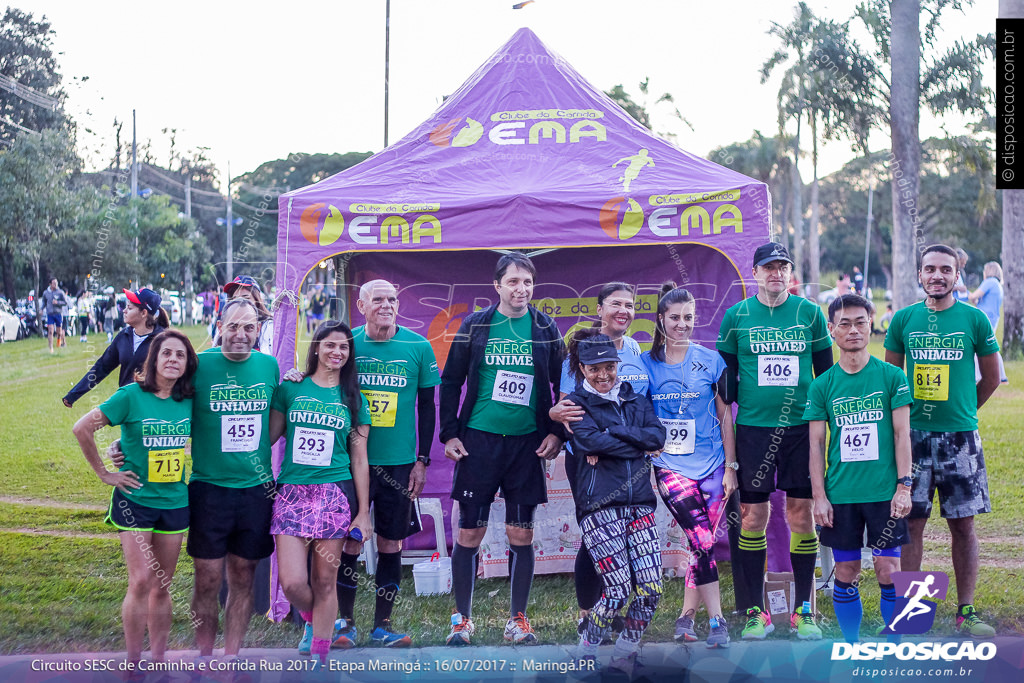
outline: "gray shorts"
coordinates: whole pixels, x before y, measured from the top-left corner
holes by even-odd
[[[913,472],[912,507],[909,518],[926,518],[930,516],[934,494],[938,491],[941,517],[946,518],[965,518],[991,511],[981,439],[977,431],[953,432],[936,432],[911,429]]]

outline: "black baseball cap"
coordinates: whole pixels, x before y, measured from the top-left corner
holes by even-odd
[[[582,340],[578,342],[577,353],[579,362],[584,365],[592,365],[612,361],[621,361],[614,343],[609,340]]]
[[[757,248],[753,257],[753,267],[763,266],[773,261],[784,261],[792,265],[795,265],[785,245],[777,242],[770,242]]]

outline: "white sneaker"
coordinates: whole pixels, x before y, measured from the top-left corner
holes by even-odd
[[[514,617],[509,619],[504,630],[504,640],[510,641],[514,644],[537,644],[537,639],[529,622],[525,615],[520,612]]]
[[[451,630],[446,639],[446,645],[451,646],[466,646],[470,644],[470,639],[475,630],[474,626],[471,620],[458,612],[453,612],[451,619]]]

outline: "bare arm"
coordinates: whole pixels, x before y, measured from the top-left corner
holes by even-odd
[[[999,386],[1000,380],[998,352],[983,356],[979,356],[978,361],[981,374],[981,379],[977,385],[977,407],[979,410],[991,396],[995,390]]]
[[[122,493],[127,493],[131,490],[141,488],[143,484],[139,482],[137,474],[131,471],[123,471],[111,472],[106,469],[99,455],[94,434],[100,429],[111,424],[100,408],[94,408],[77,421],[73,428],[73,433],[77,439],[84,456],[90,466],[103,483],[109,485],[117,487]]]
[[[832,507],[826,495],[824,482],[825,468],[825,422],[821,420],[814,420],[809,423],[810,456],[809,465],[813,497],[813,503],[812,512],[814,521],[824,527],[831,527],[833,519]]]
[[[269,419],[269,433],[270,443],[272,447],[285,434],[286,428],[286,424],[285,415],[279,411],[271,409]]]
[[[895,457],[898,477],[912,476],[912,459],[910,429],[910,405],[895,409],[892,415],[894,434]],[[897,489],[891,502],[891,516],[897,518],[905,517],[910,512],[911,504],[911,488],[897,484]]]
[[[363,535],[363,539],[369,539],[373,532],[369,517],[369,473],[367,453],[367,439],[369,431],[369,425],[359,425],[350,432],[349,437],[350,465],[356,490],[356,495],[358,502],[358,513],[354,516],[350,526],[359,528]]]
[[[895,366],[901,369],[904,369],[905,359],[905,354],[900,354],[887,349],[885,352],[885,362]]]
[[[717,395],[715,400],[717,415],[721,431],[721,435],[726,464],[736,462],[735,443],[732,410],[731,406],[727,404],[721,396]],[[737,473],[734,469],[726,467],[723,477],[724,495],[726,499],[738,488]]]

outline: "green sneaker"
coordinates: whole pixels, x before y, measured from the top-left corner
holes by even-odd
[[[995,634],[995,629],[981,621],[973,605],[964,605],[957,616],[956,627],[959,632],[975,638],[992,638]]]
[[[802,640],[821,640],[823,635],[821,630],[814,621],[814,616],[808,604],[804,604],[791,615],[791,626],[797,633],[797,637]]]
[[[770,633],[774,631],[774,625],[772,624],[770,616],[759,608],[755,606],[748,609],[746,613],[748,618],[745,626],[742,631],[741,636],[742,640],[763,640]]]

